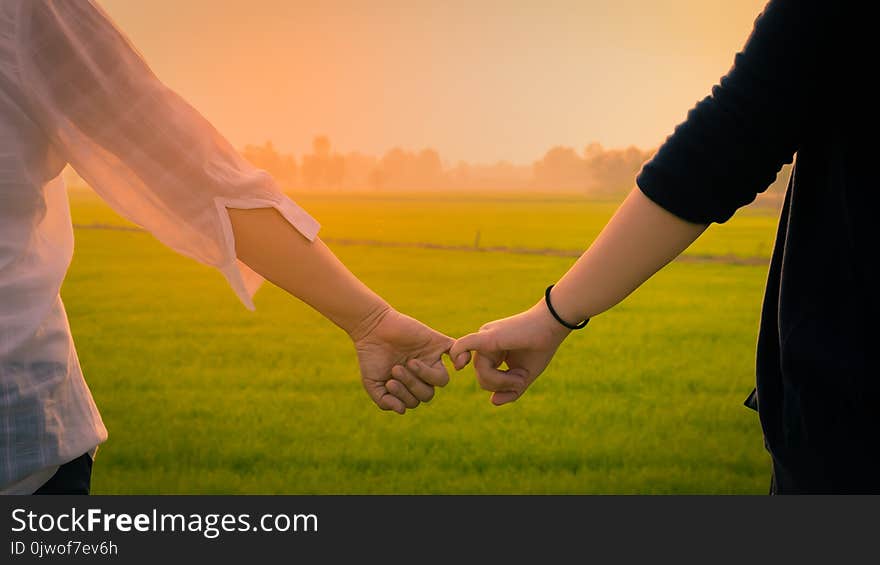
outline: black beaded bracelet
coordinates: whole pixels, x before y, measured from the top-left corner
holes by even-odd
[[[553,307],[550,298],[551,291],[554,286],[552,283],[545,291],[545,302],[549,311],[558,322],[565,327],[571,330],[576,330],[583,329],[588,323],[591,320],[588,318],[576,325],[571,324],[560,317]]]

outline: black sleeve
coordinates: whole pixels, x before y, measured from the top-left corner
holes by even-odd
[[[821,80],[818,59],[821,35],[818,3],[802,0],[771,0],[757,20],[744,49],[736,55],[733,67],[708,96],[697,104],[649,162],[644,165],[636,181],[642,193],[665,209],[685,220],[702,224],[725,222],[741,207],[751,202],[772,183],[783,165],[791,162],[802,138],[815,81]]]

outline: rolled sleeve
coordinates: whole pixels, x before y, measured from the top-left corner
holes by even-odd
[[[751,202],[773,182],[783,165],[791,162],[809,122],[807,114],[821,69],[819,51],[819,17],[817,3],[798,0],[772,0],[760,15],[744,48],[736,57],[732,68],[712,90],[711,94],[697,104],[637,176],[636,184],[646,196],[672,213],[690,222],[704,224],[725,222],[741,207]]]
[[[236,258],[234,239],[227,208],[274,208],[309,241],[315,239],[320,224],[281,191],[271,175],[250,165],[200,113],[158,79],[128,40],[99,7],[89,0],[36,0],[22,4],[17,33],[21,87],[33,118],[45,129],[60,157],[70,163],[92,188],[121,215],[146,229],[167,246],[184,255],[221,270],[247,308],[253,308],[252,296],[262,279]]]

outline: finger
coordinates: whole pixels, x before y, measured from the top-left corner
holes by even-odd
[[[454,339],[450,337],[443,334],[439,334],[442,335],[444,348],[441,353],[448,353],[455,341]]]
[[[394,396],[390,393],[385,393],[377,403],[380,408],[387,411],[393,411],[401,415],[405,414],[406,410],[405,404],[399,399]]]
[[[498,369],[498,362],[483,354],[477,353],[474,360],[474,365],[477,375],[478,382],[484,390],[496,392],[505,391],[521,392],[525,387],[526,383],[525,378],[510,371],[503,371]]]
[[[366,391],[377,406],[384,411],[394,411],[401,415],[405,413],[406,407],[403,402],[389,393],[383,383],[379,382],[373,382],[369,384],[365,384]]]
[[[467,366],[471,359],[471,353],[468,351],[464,351],[466,352],[461,353],[456,357],[452,359],[453,361],[453,365],[456,370],[460,370]]]
[[[437,363],[428,366],[434,367],[438,365],[443,366],[442,362],[442,355],[446,354],[451,356],[450,351],[455,342],[455,340],[443,334],[439,334],[442,336],[442,342],[443,348],[440,352],[440,358]],[[442,384],[435,384],[435,386],[444,386],[448,381],[448,372],[443,368],[443,373],[446,382]],[[415,371],[418,369],[410,367],[410,370]],[[437,378],[442,378],[439,373],[437,373]],[[429,374],[428,378],[430,378]]]
[[[422,381],[431,385],[442,387],[449,383],[449,376],[445,366],[439,361],[433,365],[429,365],[417,359],[411,359],[407,364],[407,369]]]
[[[407,368],[401,365],[398,365],[392,368],[392,374],[395,379],[404,385],[410,394],[420,401],[427,402],[433,398],[434,394],[434,388],[423,381]]]
[[[420,402],[401,382],[395,379],[390,379],[386,384],[389,393],[404,404],[406,408],[412,409],[417,407]]]
[[[504,391],[500,392],[494,392],[491,397],[491,401],[494,405],[499,406],[516,401],[516,400],[522,395],[514,391]]]
[[[488,336],[487,332],[482,331],[469,334],[457,340],[450,349],[449,354],[458,369],[464,366],[459,366],[458,362],[462,354],[470,351],[485,350],[487,346]]]

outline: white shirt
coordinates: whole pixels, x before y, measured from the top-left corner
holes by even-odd
[[[253,167],[195,110],[156,78],[136,50],[100,8],[88,0],[0,0],[0,493],[14,485],[31,484],[64,463],[96,448],[108,435],[82,375],[59,292],[73,253],[73,235],[66,192],[59,173],[67,162],[120,214],[140,225],[173,250],[219,269],[248,309],[261,278],[237,260],[227,208],[274,207],[310,241],[317,235],[319,224],[280,191],[270,175]]]

